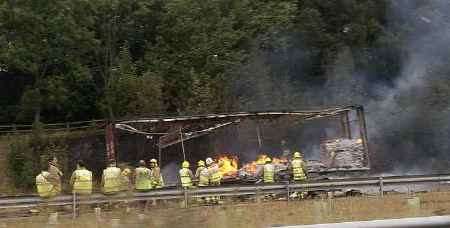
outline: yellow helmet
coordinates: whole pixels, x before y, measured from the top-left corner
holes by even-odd
[[[271,162],[273,160],[269,157],[268,156],[265,160],[266,164],[268,162]]]
[[[157,163],[157,160],[153,158],[153,159],[150,160],[150,163]]]
[[[190,165],[188,161],[183,161],[182,164],[182,168],[189,168]]]
[[[301,158],[302,156],[300,152],[295,152],[293,156],[295,158]]]
[[[198,162],[198,166],[205,166],[205,162],[203,160],[199,160]]]

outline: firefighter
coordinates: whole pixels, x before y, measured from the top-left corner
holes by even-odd
[[[307,172],[306,165],[304,161],[300,152],[296,152],[293,154],[293,158],[290,165],[290,168],[292,172],[292,180],[295,182],[301,182],[306,180],[307,178]],[[307,192],[294,192],[289,196],[292,198],[297,198],[302,199],[306,197],[307,196]]]
[[[208,166],[209,180],[209,184],[212,186],[219,186],[222,178],[220,172],[218,164],[211,158],[207,158],[206,161],[206,165]]]
[[[195,177],[198,182],[197,186],[201,187],[205,187],[209,185],[209,174],[208,170],[205,165],[205,163],[203,160],[199,160],[197,164],[197,169],[195,175]],[[203,197],[205,198],[200,198],[198,199],[200,203],[205,202],[208,204],[211,200],[213,198],[209,197]]]
[[[50,176],[50,173],[44,170],[37,176],[36,177],[36,183],[37,191],[40,197],[47,198],[54,196],[54,190],[53,192],[54,186],[54,185],[48,181],[48,177]]]
[[[189,169],[190,165],[188,161],[183,161],[182,163],[182,167],[179,171],[180,178],[181,184],[184,189],[192,188],[192,180],[194,176],[193,175],[192,171]]]
[[[139,162],[139,166],[135,169],[135,189],[138,191],[148,191],[152,189],[151,174],[151,170],[147,168],[144,160],[140,160]]]
[[[152,183],[153,187],[158,189],[164,187],[164,185],[163,176],[162,178],[160,167],[159,167],[156,159],[151,159],[150,162],[151,171]]]
[[[107,168],[103,170],[102,179],[102,189],[104,194],[113,194],[119,192],[121,189],[121,172],[120,168],[116,167],[116,162],[112,160]]]
[[[274,164],[273,166],[271,158],[267,157],[265,161],[265,164],[263,168],[263,182],[267,184],[270,183],[274,183],[275,169]]]
[[[291,166],[293,179],[294,182],[303,181],[307,180],[306,179],[306,165],[304,161],[300,152],[295,152],[293,156],[293,158],[291,162]]]
[[[92,193],[92,172],[86,169],[85,165],[83,161],[79,161],[77,165],[77,168],[73,173],[71,177],[71,181],[70,182],[73,187],[73,193],[85,195],[88,195]]]
[[[58,161],[56,157],[54,157],[48,160],[48,172],[49,174],[47,178],[46,178],[53,186],[51,195],[58,195],[61,191],[61,178],[63,175],[63,174],[58,167]]]
[[[207,171],[208,169],[209,179],[209,185],[212,186],[220,186],[222,177],[219,171],[219,165],[211,158],[207,158],[206,161],[206,165],[208,166]],[[214,196],[210,197],[210,199],[213,203],[217,203],[220,204],[220,197],[218,196]]]
[[[209,185],[209,174],[208,170],[205,166],[205,162],[203,160],[199,160],[198,163],[198,167],[196,171],[195,177],[198,181],[198,186],[200,187],[204,187]]]

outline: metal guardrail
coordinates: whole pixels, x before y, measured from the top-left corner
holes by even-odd
[[[396,177],[379,177],[363,178],[344,180],[336,180],[318,181],[295,184],[255,185],[251,186],[236,186],[195,188],[186,190],[180,189],[168,189],[154,190],[149,192],[119,193],[115,195],[105,195],[97,193],[80,199],[79,204],[93,204],[107,202],[141,201],[167,199],[180,199],[186,201],[186,207],[189,198],[197,198],[215,196],[256,196],[256,197],[268,194],[284,194],[288,195],[293,192],[322,190],[325,191],[338,188],[378,186],[380,196],[383,196],[384,186],[401,184],[400,185],[424,183],[450,182],[450,174],[444,175],[424,175]],[[69,195],[64,195],[49,199],[43,199],[39,197],[7,197],[0,199],[0,209],[13,208],[21,208],[32,207],[42,205],[54,206],[73,205],[73,196]]]

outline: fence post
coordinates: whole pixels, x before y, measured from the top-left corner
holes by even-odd
[[[379,189],[380,197],[383,197],[384,195],[384,189],[383,178],[381,175],[379,178]]]

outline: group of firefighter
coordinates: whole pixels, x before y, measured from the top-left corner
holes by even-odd
[[[179,179],[183,188],[188,189],[196,187],[217,186],[221,185],[222,176],[220,172],[219,164],[211,158],[207,158],[205,161],[201,160],[197,162],[197,169],[195,175],[190,169],[190,165],[188,161],[183,161],[179,173]],[[164,187],[164,181],[157,159],[150,159],[148,168],[145,160],[140,160],[138,166],[134,171],[134,175],[135,181],[134,186],[135,191],[148,191],[154,189],[159,189]],[[131,170],[128,168],[121,169],[117,167],[115,161],[110,161],[109,166],[103,170],[101,185],[103,194],[114,194],[123,191],[130,191],[133,187],[131,183]],[[48,169],[41,172],[36,178],[37,193],[44,198],[54,197],[61,193],[61,179],[63,174],[58,167],[56,158],[48,159]],[[83,161],[77,162],[77,168],[71,175],[70,183],[74,194],[87,195],[92,194],[93,182],[93,177],[92,172],[87,169]],[[306,165],[300,152],[295,152],[290,160],[289,168],[292,174],[292,180],[297,182],[306,180],[307,172]],[[269,184],[275,182],[275,166],[269,157],[265,159],[265,163],[262,168],[257,174],[262,177],[263,182]]]
[[[110,161],[109,166],[103,170],[101,182],[102,193],[107,194],[114,194],[123,191],[130,191],[133,187],[131,184],[131,170],[128,168],[121,169],[117,167],[115,161]],[[135,178],[134,190],[138,191],[147,191],[164,187],[164,181],[156,159],[151,159],[149,162],[149,167],[146,166],[146,162],[140,159],[138,167],[134,170]],[[48,170],[43,170],[36,178],[36,185],[38,194],[44,198],[48,198],[56,196],[61,193],[61,179],[63,174],[57,166],[57,158],[53,158],[48,161]],[[93,177],[92,172],[87,169],[83,161],[78,161],[76,170],[71,174],[70,184],[72,187],[72,193],[82,195],[88,195],[92,193],[93,185]]]
[[[220,185],[222,177],[220,172],[220,168],[218,163],[211,158],[206,158],[206,166],[204,160],[199,160],[197,164],[197,169],[194,175],[190,169],[190,165],[188,161],[182,161],[182,167],[179,172],[181,183],[183,188],[191,188],[194,186],[193,181],[196,180],[198,187],[212,186],[216,186]],[[295,152],[291,160],[290,161],[289,168],[292,174],[292,180],[296,182],[305,181],[307,176],[307,171],[306,164],[300,152]],[[276,170],[271,158],[267,157],[264,162],[265,162],[260,170],[257,175],[262,177],[263,182],[267,184],[275,183]]]

